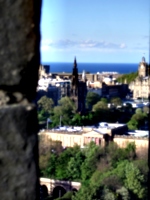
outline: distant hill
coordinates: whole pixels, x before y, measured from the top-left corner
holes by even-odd
[[[131,72],[133,73],[125,74],[124,74],[118,77],[117,80],[119,83],[125,83],[125,82],[129,84],[130,83],[135,80],[138,75],[138,72]]]

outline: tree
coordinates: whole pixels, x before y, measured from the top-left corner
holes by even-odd
[[[83,126],[83,122],[82,117],[79,113],[77,113],[73,116],[72,121],[72,125],[79,126]]]
[[[117,195],[118,193],[120,197],[121,195],[121,199],[124,200],[130,200],[130,197],[129,192],[124,186],[122,187],[117,190],[116,189]]]
[[[97,111],[99,111],[103,109],[108,109],[107,103],[103,102],[104,101],[100,101],[98,102],[93,106],[92,110],[96,112]]]
[[[99,95],[96,93],[92,92],[88,92],[86,98],[86,103],[87,107],[91,110],[93,105],[97,103],[100,99],[100,95]]]
[[[116,107],[122,105],[122,100],[118,97],[114,97],[109,101]]]
[[[117,167],[115,166],[119,163],[118,162],[125,160],[134,160],[136,156],[136,148],[135,143],[128,143],[126,147],[125,148],[121,148],[117,146],[118,145],[112,143],[111,145],[108,145],[107,149],[106,147],[107,156],[108,156],[110,161],[109,161],[113,167]]]
[[[47,163],[47,165],[42,171],[42,172],[45,178],[46,177],[51,178],[55,178],[56,174],[57,159],[58,159],[57,155],[53,153],[51,153]]]
[[[38,116],[39,122],[45,122],[50,116],[52,114],[54,103],[52,99],[45,96],[43,96],[43,98],[42,96],[38,102],[37,101],[38,107]]]
[[[138,123],[135,119],[131,119],[127,124],[129,130],[137,130],[138,128]]]
[[[142,109],[141,108],[137,108],[135,111],[136,114],[141,113],[142,113]]]
[[[69,191],[65,193],[62,197],[56,199],[59,200],[71,200],[73,195],[73,191]]]
[[[108,103],[108,102],[107,98],[101,98],[102,103],[103,102]]]
[[[138,72],[131,72],[133,73],[125,74],[117,78],[117,81],[121,83],[124,83],[125,81],[125,79],[128,84],[135,80],[135,79],[138,75]]]
[[[56,176],[55,178],[59,180],[69,180],[69,174],[67,169],[68,163],[72,155],[70,151],[69,152],[67,148],[62,154],[61,153],[57,160],[56,171]]]
[[[39,155],[46,155],[48,153],[55,152],[55,154],[59,155],[63,150],[62,143],[59,141],[54,141],[48,138],[46,134],[45,136],[44,132],[43,134],[40,134],[39,139]]]
[[[138,126],[137,124],[138,128],[142,125],[144,124],[145,119],[145,115],[141,112],[142,113],[139,112],[135,114],[134,114],[131,119],[132,120],[134,120],[138,122]]]
[[[107,188],[104,188],[103,192],[102,197],[103,200],[116,200],[114,192],[113,192]]]
[[[141,173],[139,169],[135,166],[134,165],[133,163],[129,163],[126,165],[125,174],[126,178],[125,179],[125,187],[129,189],[135,196],[134,199],[146,199],[147,193],[146,184],[144,179],[144,175],[142,174]]]
[[[68,163],[67,169],[70,177],[70,180],[81,181],[81,166],[84,161],[85,157],[82,151],[80,151],[73,156],[75,157],[71,157],[69,162]]]
[[[76,146],[68,148],[62,152],[59,156],[57,160],[56,173],[56,179],[63,180],[74,180],[74,178],[80,178],[80,170],[81,162],[85,161],[84,160],[82,156],[82,153],[79,146],[76,145]],[[70,171],[71,169],[73,170],[75,174],[73,174],[73,171],[70,175]],[[74,162],[75,166],[72,165]],[[76,163],[76,165],[74,161],[78,162]],[[79,169],[79,173],[78,175],[78,171]]]
[[[51,113],[54,105],[54,103],[52,99],[47,97],[48,96],[43,96],[43,98],[42,96],[38,102],[37,102],[39,110],[44,110],[44,112]]]
[[[60,120],[62,125],[70,125],[72,122],[73,115],[75,114],[75,110],[76,110],[74,102],[68,97],[64,97],[60,99],[58,103],[59,105],[54,107],[52,119],[53,126],[59,125],[60,124]]]
[[[89,145],[88,144],[84,150],[85,156],[86,157],[83,163],[82,164],[81,168],[82,176],[82,180],[85,181],[89,179],[90,179],[91,176],[95,170],[97,165],[97,162],[99,158],[99,151],[98,151],[100,147],[98,146],[93,142],[92,141]]]

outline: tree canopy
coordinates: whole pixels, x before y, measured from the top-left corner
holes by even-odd
[[[117,81],[121,83],[125,83],[125,81],[129,84],[130,83],[135,80],[135,79],[138,75],[138,72],[131,72],[133,73],[125,74],[117,78]]]
[[[144,199],[147,200],[147,191],[146,187],[147,183],[147,179],[148,167],[144,167],[146,162],[143,157],[141,158],[137,157],[136,152],[136,147],[134,143],[130,143],[124,148],[120,148],[114,143],[105,147],[98,146],[93,142],[89,143],[91,144],[86,145],[84,149],[80,149],[80,146],[69,147],[58,154],[54,152],[51,152],[46,165],[42,169],[42,176],[57,179],[63,180],[78,181],[82,183],[80,190],[77,192],[69,195],[68,199],[77,200],[90,200],[107,199],[113,200],[133,199],[140,200]],[[59,198],[63,200],[63,197]],[[64,197],[65,200],[65,194]]]
[[[41,122],[45,121],[49,118],[53,111],[54,103],[52,99],[47,97],[48,96],[45,96],[41,97],[37,103],[38,107],[38,116],[39,122]]]
[[[88,92],[86,98],[86,106],[91,110],[93,105],[97,103],[99,100],[100,102],[100,95],[96,93],[92,92]]]
[[[111,98],[110,102],[116,107],[122,105],[122,101],[121,98],[117,97],[112,97],[114,98]]]
[[[51,113],[54,106],[54,103],[52,99],[47,97],[48,96],[43,96],[43,98],[42,96],[38,102],[37,102],[39,110],[44,110],[44,112],[46,112]]]
[[[60,99],[58,103],[58,106],[55,106],[53,112],[52,120],[53,126],[61,125],[60,124],[60,120],[62,125],[70,125],[72,123],[71,118],[72,120],[74,113],[75,115],[76,108],[74,102],[68,97],[64,97]]]
[[[97,112],[103,109],[108,109],[107,103],[104,102],[104,101],[100,101],[98,102],[94,105],[93,106],[92,110],[96,112]]]

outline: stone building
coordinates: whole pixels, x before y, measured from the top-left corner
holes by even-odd
[[[147,151],[148,149],[148,137],[146,136],[139,136],[137,135],[135,136],[127,134],[128,132],[126,124],[117,124],[109,123],[108,126],[100,126],[99,128],[83,127],[84,128],[79,127],[69,128],[63,127],[59,129],[50,130],[46,130],[42,132],[39,133],[39,136],[43,136],[45,140],[45,142],[49,142],[49,139],[56,141],[61,141],[62,146],[65,147],[72,147],[76,144],[83,148],[89,143],[92,141],[97,145],[99,145],[103,147],[111,142],[115,142],[120,148],[125,148],[128,143],[135,143],[137,153],[143,153],[143,151]]]
[[[63,97],[67,96],[69,97],[75,102],[76,106],[76,111],[82,113],[86,112],[85,111],[85,101],[87,92],[86,79],[85,72],[83,72],[82,76],[79,77],[76,59],[75,57],[74,62],[73,71],[71,76],[71,80],[66,79],[62,79],[58,76],[57,75],[54,79],[51,77],[46,77],[46,76],[40,79],[38,84],[37,91],[37,96],[36,101],[44,95],[45,95],[50,98],[52,98],[56,106],[58,104],[58,100],[59,100]],[[43,76],[46,74],[44,69],[41,65],[40,70],[40,75]]]
[[[96,143],[98,145],[105,146],[108,142],[113,140],[114,135],[119,134],[125,134],[126,130],[127,132],[127,128],[126,124],[118,124],[108,123],[110,124],[104,123],[100,123],[104,125],[100,125],[99,128],[86,127],[80,128],[82,127],[72,127],[74,128],[61,127],[58,129],[50,130],[46,130],[43,132],[39,133],[39,135],[43,135],[47,136],[45,138],[48,142],[47,138],[51,139],[55,141],[61,141],[63,147],[72,147],[76,144],[80,146],[80,147],[84,147],[84,146],[92,141]]]
[[[125,148],[128,143],[132,143],[134,142],[136,147],[136,151],[138,154],[142,154],[144,152],[142,151],[147,151],[148,149],[148,137],[143,137],[127,136],[120,136],[116,135],[113,140],[119,147],[124,148]]]
[[[48,65],[40,65],[39,70],[39,79],[45,77],[47,77],[49,74],[50,70],[50,66]]]
[[[129,87],[133,93],[133,98],[135,99],[140,97],[141,98],[148,98],[150,94],[150,80],[149,71],[149,67],[148,62],[147,64],[144,57],[142,57],[142,61],[139,63],[138,72],[138,76],[134,81],[130,83]]]
[[[111,97],[116,97],[125,98],[129,91],[128,86],[127,84],[113,85],[108,85],[104,83],[102,85],[102,96],[104,97],[113,98]]]

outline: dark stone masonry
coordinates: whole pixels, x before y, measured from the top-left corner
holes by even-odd
[[[0,199],[5,200],[35,200],[39,199],[38,158],[38,123],[36,109],[32,102],[35,97],[38,78],[38,70],[40,63],[40,54],[39,50],[40,38],[40,22],[41,0],[0,0]]]

